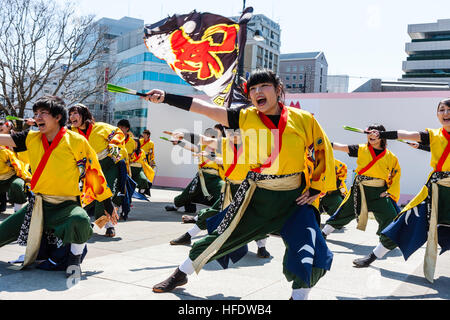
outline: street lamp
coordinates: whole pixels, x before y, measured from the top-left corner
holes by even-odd
[[[245,49],[245,44],[242,49],[241,57],[239,61],[238,68],[238,72],[239,82],[240,80],[244,73],[244,69]],[[258,42],[262,42],[266,40],[265,39],[263,36],[261,31],[259,30],[254,30],[252,29],[247,26],[247,30],[249,30],[253,32],[253,36],[252,39]],[[244,1],[244,6],[245,4],[245,0]]]

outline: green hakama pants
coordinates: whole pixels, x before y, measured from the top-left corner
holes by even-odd
[[[380,233],[394,220],[398,213],[392,201],[389,197],[380,198],[380,194],[386,191],[387,187],[373,187],[363,186],[367,203],[368,212],[373,212],[375,218],[379,226],[376,234],[380,236],[380,241],[383,246],[388,249],[391,250],[397,247],[396,243]],[[346,202],[344,202],[338,210],[326,223],[335,228],[340,229],[349,223],[354,219],[356,219],[354,208],[354,187],[352,186],[350,196]],[[361,207],[360,200],[358,198],[357,208],[357,212],[359,212]]]
[[[299,189],[287,191],[274,191],[260,188],[256,188],[253,196],[242,218],[235,229],[227,240],[219,250],[209,261],[210,262],[236,250],[249,242],[262,239],[271,233],[279,233],[288,219],[295,210],[297,205],[295,199],[299,197],[305,185],[304,181],[302,185]],[[323,269],[313,268],[312,274],[311,285],[309,286],[294,274],[293,274],[283,267],[283,273],[289,281],[293,281],[293,289],[313,287],[322,276],[327,272]],[[206,236],[193,244],[188,257],[193,261],[210,245],[219,237],[217,230]]]
[[[82,244],[87,242],[93,233],[91,226],[89,217],[84,209],[77,203],[73,201],[66,201],[57,205],[48,203],[43,200],[44,227],[44,231],[53,231],[54,235],[63,241],[64,244],[74,243],[77,244]],[[15,213],[11,215],[0,224],[0,247],[15,241],[19,238],[20,231],[28,205],[26,205]]]

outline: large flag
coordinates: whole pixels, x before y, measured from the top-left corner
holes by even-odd
[[[228,18],[209,13],[201,13],[194,11],[185,15],[174,15],[154,24],[146,25],[144,29],[145,37],[145,43],[149,51],[159,58],[165,60],[172,69],[185,81],[197,89],[206,93],[216,105],[231,107],[231,98],[234,94],[239,62],[246,44],[247,23],[252,18],[253,8],[246,8],[237,23]]]

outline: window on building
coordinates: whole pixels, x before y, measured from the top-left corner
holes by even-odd
[[[292,77],[294,81],[295,79],[296,81],[297,77],[295,75]]]

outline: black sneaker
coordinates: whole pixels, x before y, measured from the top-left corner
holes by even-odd
[[[73,255],[70,251],[69,256],[66,271],[66,277],[73,277],[73,276],[77,277],[81,277],[81,266],[80,268],[81,263],[81,259],[82,255]]]
[[[262,258],[270,258],[270,254],[266,249],[265,247],[259,247],[257,253],[257,257]]]
[[[187,275],[181,271],[180,271],[178,267],[173,274],[168,278],[162,282],[157,284],[153,287],[153,292],[158,293],[163,293],[172,291],[174,289],[179,286],[185,285],[188,281]]]
[[[186,233],[184,234],[178,238],[170,241],[170,244],[173,245],[190,245],[191,243],[191,237],[189,233]]]
[[[166,205],[168,206],[165,206],[165,210],[168,211],[175,211],[179,210],[174,206],[170,205]]]
[[[356,266],[354,267],[361,268],[368,267],[371,263],[377,259],[377,258],[373,252],[371,252],[368,256],[354,260],[353,263]]]

